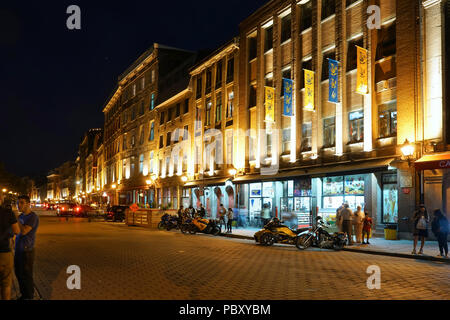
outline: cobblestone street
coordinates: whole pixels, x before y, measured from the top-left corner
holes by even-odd
[[[69,300],[88,299],[162,299],[167,300],[192,299],[229,300],[274,299],[278,300],[317,299],[450,299],[450,268],[448,264],[371,255],[358,253],[313,250],[303,251],[287,246],[261,247],[252,241],[202,235],[184,235],[177,231],[156,231],[103,222],[89,222],[84,219],[61,219],[41,216],[41,224],[38,232],[35,271],[36,284],[44,299]],[[369,290],[365,283],[369,275],[365,272],[370,264],[381,267],[381,290]],[[66,284],[69,275],[65,272],[70,264],[81,267],[81,290],[68,290]]]

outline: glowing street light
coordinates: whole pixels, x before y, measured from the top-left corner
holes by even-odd
[[[412,145],[407,138],[401,148],[401,150],[402,154],[406,157],[411,157],[414,153],[415,149],[414,145]]]
[[[111,187],[112,189],[116,189],[117,187],[116,183],[115,185],[114,183]]]
[[[186,183],[188,180],[189,179],[185,176],[182,176],[181,179],[183,183]]]

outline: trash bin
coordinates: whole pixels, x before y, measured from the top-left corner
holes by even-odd
[[[385,239],[388,240],[397,240],[397,225],[395,224],[391,224],[389,225],[385,225],[384,229]]]

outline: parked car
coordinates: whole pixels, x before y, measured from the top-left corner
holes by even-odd
[[[78,217],[87,217],[89,212],[93,210],[91,206],[83,204],[78,204],[80,205],[76,205],[74,209],[74,215]]]
[[[58,217],[63,216],[74,216],[74,210],[76,206],[76,204],[74,203],[62,203],[57,205],[57,215]]]
[[[106,212],[105,217],[105,221],[109,221],[110,220],[114,222],[119,221],[123,222],[125,219],[125,212],[128,207],[126,206],[113,206]]]

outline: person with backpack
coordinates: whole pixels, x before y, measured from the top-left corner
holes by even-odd
[[[448,258],[448,245],[447,240],[449,229],[449,223],[446,217],[442,213],[440,209],[436,209],[434,212],[434,216],[431,227],[432,227],[432,231],[435,235],[438,241],[440,253],[438,256]]]
[[[414,213],[413,222],[414,229],[413,233],[414,237],[414,245],[413,249],[412,254],[416,254],[416,248],[419,236],[421,240],[421,246],[418,254],[423,254],[423,249],[425,242],[425,238],[428,237],[428,230],[429,216],[427,211],[424,205],[420,203],[419,209]]]

